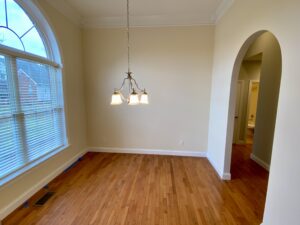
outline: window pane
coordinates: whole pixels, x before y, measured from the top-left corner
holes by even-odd
[[[17,49],[43,57],[47,58],[47,52],[43,41],[38,31],[24,10],[13,0],[0,0],[0,26],[5,26],[0,28],[0,44]],[[7,17],[5,11],[5,2],[7,2]],[[8,23],[6,25],[6,18]]]
[[[34,113],[26,114],[25,118],[26,136],[29,152],[29,160],[32,161],[45,154],[52,150],[64,145],[64,136],[62,133],[62,127],[58,122],[62,116],[62,113],[57,112],[54,110],[51,110],[38,113]]]
[[[5,2],[6,1],[2,0],[0,2],[0,26],[6,26],[6,21],[5,6]]]
[[[3,115],[10,114],[10,100],[8,83],[6,67],[6,60],[4,56],[0,56],[0,116]]]
[[[14,118],[10,117],[0,117],[0,171],[0,177],[1,177],[19,168],[24,163],[20,157],[22,157],[22,155],[20,151],[19,143],[20,139],[18,137],[17,129],[16,125],[16,121]]]
[[[50,79],[49,66],[37,63],[19,59],[17,61],[18,78],[19,84],[19,91],[21,107],[23,112],[32,111],[41,111],[48,110],[52,108],[51,95],[51,83]]]
[[[5,28],[0,28],[0,44],[17,49],[24,51],[24,49],[22,43],[18,37],[11,31]]]
[[[56,74],[52,68],[51,71],[49,66],[21,59],[17,59],[17,65],[19,86],[20,104],[25,116],[24,124],[26,137],[26,142],[28,150],[28,157],[30,161],[34,160],[55,149],[64,145],[64,141],[65,137],[64,132],[64,118],[63,110],[58,107],[58,99],[62,96],[58,96],[56,89],[60,89],[56,81]]]
[[[0,55],[0,177],[1,177],[11,172],[21,166],[23,162],[22,155],[20,152],[20,141],[18,129],[18,120],[20,117],[16,116],[13,112],[14,99],[11,93],[12,88],[9,79],[11,75],[7,69],[8,65],[7,59],[2,55]]]
[[[25,47],[26,52],[29,52],[46,58],[47,56],[45,48],[42,40],[38,32],[34,27],[33,29],[28,32],[22,39],[23,43]]]
[[[9,28],[13,30],[20,36],[21,36],[33,26],[32,22],[31,21],[22,8],[16,3],[12,0],[6,0],[7,2],[7,8],[8,20],[8,24]]]

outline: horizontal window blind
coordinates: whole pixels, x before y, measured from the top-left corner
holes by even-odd
[[[25,59],[12,57],[8,55],[0,54],[0,180],[36,161],[67,144],[66,135],[63,101],[62,82],[60,69],[55,68],[51,65],[47,65]]]

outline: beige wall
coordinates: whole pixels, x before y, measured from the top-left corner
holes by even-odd
[[[88,119],[88,146],[93,147],[105,147],[130,148],[203,151],[207,151],[208,120],[210,95],[212,60],[214,30],[213,26],[196,27],[150,28],[136,28],[132,30],[132,69],[135,73],[135,77],[141,86],[146,88],[150,96],[150,104],[146,106],[110,106],[110,100],[113,89],[119,87],[127,69],[126,34],[123,29],[89,29],[84,31],[84,57],[86,84],[86,95]],[[180,140],[184,141],[184,145],[180,145]]]
[[[63,60],[64,67],[63,71],[65,90],[66,112],[68,131],[69,141],[71,146],[51,159],[43,163],[4,186],[0,188],[0,219],[18,204],[22,204],[24,202],[17,202],[33,191],[39,183],[71,159],[80,154],[86,147],[86,126],[85,121],[86,117],[85,112],[83,84],[82,61],[82,49],[81,30],[76,26],[68,21],[65,17],[58,13],[44,1],[39,1],[42,10],[53,28],[60,46]]]
[[[276,124],[267,199],[264,220],[264,225],[280,225],[284,224],[295,225],[299,224],[298,212],[300,211],[299,205],[300,199],[299,191],[300,187],[300,178],[299,174],[300,168],[299,160],[300,156],[298,149],[299,144],[300,122],[299,116],[300,112],[299,101],[300,95],[299,88],[300,78],[299,73],[300,69],[299,58],[300,47],[299,43],[300,35],[300,27],[298,23],[300,16],[299,12],[300,6],[300,1],[296,0],[283,1],[279,0],[253,0],[251,1],[236,1],[232,7],[216,26],[215,44],[210,117],[208,152],[209,158],[221,176],[227,176],[230,169],[230,162],[232,135],[226,135],[233,132],[233,119],[234,100],[231,93],[235,93],[235,89],[231,89],[231,82],[235,83],[238,76],[235,65],[236,59],[241,48],[247,39],[258,31],[267,30],[271,31],[279,41],[282,51],[282,75]],[[250,45],[250,39],[245,45]],[[232,78],[233,69],[235,77]],[[241,50],[245,51],[245,47]]]
[[[246,81],[255,80],[260,80],[261,70],[261,61],[243,61],[242,66],[246,72],[247,73],[241,74],[240,73],[239,80],[248,80]]]

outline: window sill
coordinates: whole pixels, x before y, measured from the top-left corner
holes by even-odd
[[[70,147],[70,144],[67,144],[63,146],[50,152],[47,154],[36,160],[16,171],[10,174],[2,179],[0,179],[0,190],[5,186],[14,181],[21,176],[26,174],[30,172],[31,170],[35,168],[42,163],[52,158],[58,154],[62,152]]]

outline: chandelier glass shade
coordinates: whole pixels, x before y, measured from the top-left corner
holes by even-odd
[[[129,0],[125,0],[127,1],[127,40],[128,62],[128,70],[127,75],[124,79],[120,88],[114,90],[111,100],[111,105],[119,105],[123,103],[123,102],[127,102],[128,105],[149,104],[148,94],[147,93],[145,89],[141,89],[138,85],[137,81],[133,78],[133,74],[130,69],[130,25],[129,14],[130,16],[129,7]],[[128,91],[127,95],[123,94],[123,93],[128,90]]]

